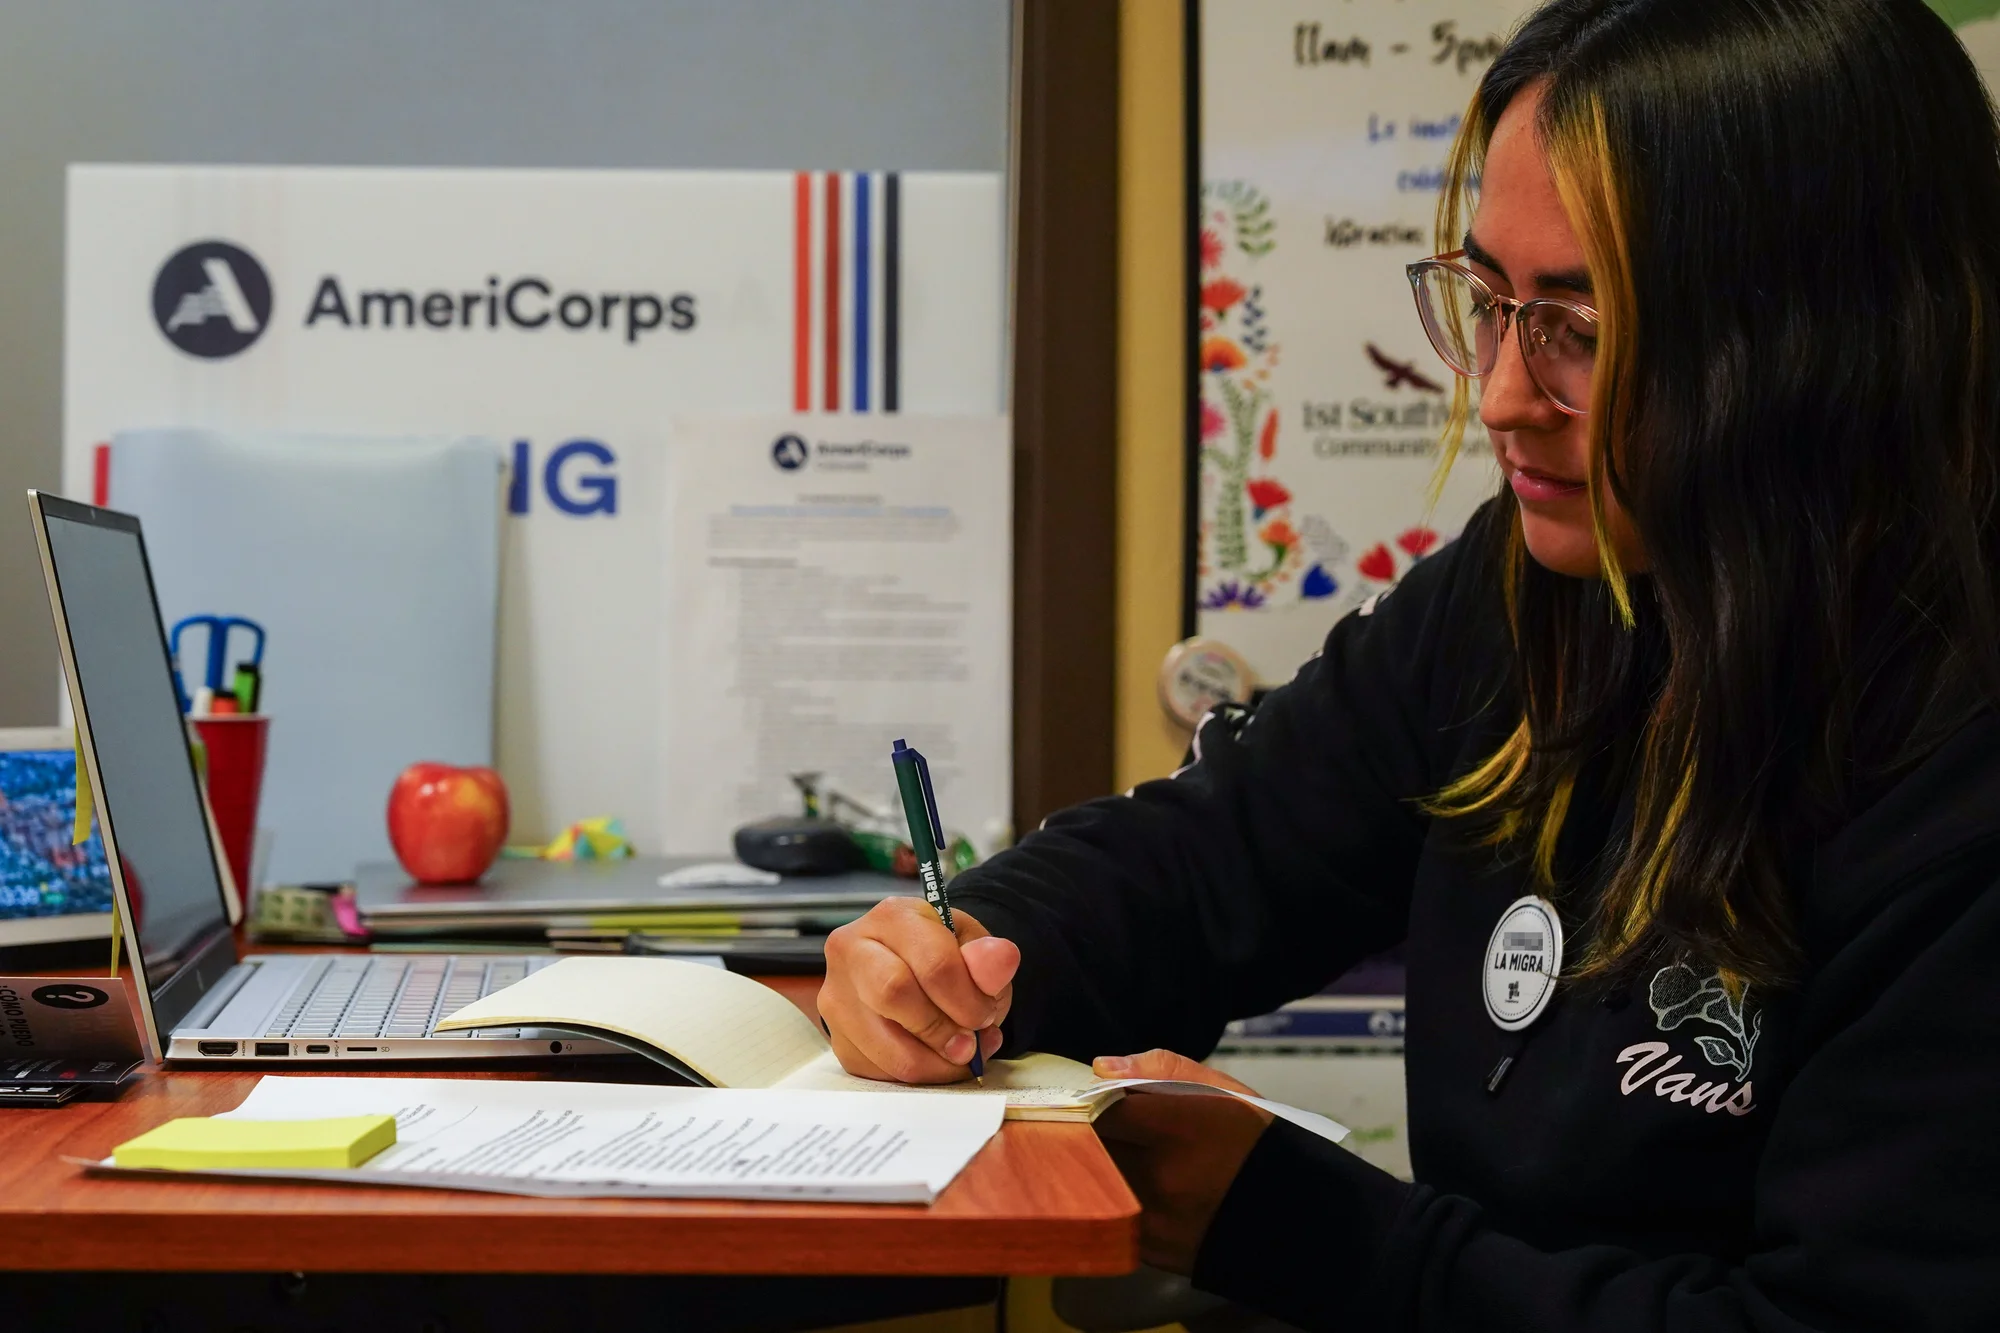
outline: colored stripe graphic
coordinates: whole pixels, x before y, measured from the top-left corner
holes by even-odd
[[[869,358],[868,354],[870,311],[870,182],[867,173],[857,173],[854,178],[855,199],[854,212],[854,365],[852,407],[854,411],[867,411],[869,407]]]
[[[900,173],[853,173],[851,187],[840,172],[794,172],[792,399],[795,411],[901,411],[902,195]],[[817,199],[815,187],[823,178],[824,190]]]
[[[829,171],[825,176],[825,272],[824,409],[836,412],[840,407],[840,294],[842,259],[841,250],[841,185],[839,173]]]
[[[900,181],[898,172],[888,172],[884,179],[883,217],[882,380],[882,411],[894,413],[899,410],[900,225]]]
[[[100,507],[107,507],[109,503],[110,467],[111,445],[107,443],[98,443],[93,448],[93,503]]]
[[[811,173],[800,172],[795,174],[795,224],[794,405],[796,411],[805,412],[811,409]]]

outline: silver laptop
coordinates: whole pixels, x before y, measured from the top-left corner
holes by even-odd
[[[434,1023],[457,1009],[556,960],[556,955],[254,955],[237,962],[217,852],[197,782],[138,518],[30,491],[29,502],[78,731],[78,754],[93,785],[116,911],[128,942],[149,1050],[170,1060],[384,1061],[615,1053],[608,1044],[539,1028],[433,1034]]]

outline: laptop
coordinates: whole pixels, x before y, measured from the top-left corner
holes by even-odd
[[[434,1023],[457,1009],[556,960],[556,955],[253,955],[237,961],[217,848],[197,781],[139,521],[130,515],[29,491],[30,508],[77,726],[78,755],[93,786],[115,910],[127,941],[149,1051],[170,1061],[396,1061],[620,1053],[608,1043],[530,1027],[433,1034]]]
[[[708,858],[639,855],[617,860],[500,860],[471,885],[419,885],[394,863],[363,863],[354,872],[357,912],[371,928],[394,932],[402,926],[478,928],[487,923],[555,922],[579,916],[691,912],[758,913],[766,925],[821,925],[823,931],[852,919],[891,896],[920,896],[919,882],[870,871],[784,877]]]

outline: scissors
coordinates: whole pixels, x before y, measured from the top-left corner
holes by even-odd
[[[265,631],[261,625],[247,618],[212,615],[188,616],[175,623],[170,633],[169,647],[176,690],[183,713],[192,709],[192,699],[184,687],[180,663],[180,645],[183,632],[192,627],[204,628],[208,634],[204,684],[212,692],[221,694],[230,632],[240,627],[254,635],[254,646],[248,662],[261,671],[261,659],[265,646]]]

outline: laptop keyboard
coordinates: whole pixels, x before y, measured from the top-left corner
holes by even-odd
[[[435,1022],[489,993],[523,979],[529,971],[528,959],[502,957],[424,955],[408,957],[327,958],[316,976],[305,978],[271,1019],[266,1038],[427,1037]],[[439,1033],[437,1037],[517,1038],[519,1029],[484,1028],[466,1032]]]

